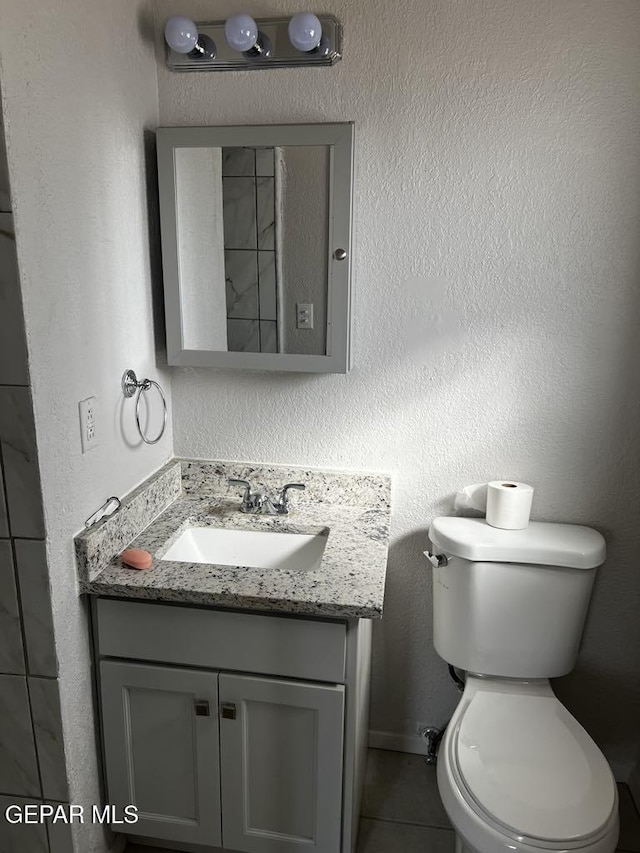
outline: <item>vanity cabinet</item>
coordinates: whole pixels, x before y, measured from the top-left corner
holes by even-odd
[[[138,840],[173,843],[176,849],[203,851],[232,850],[253,853],[295,853],[312,848],[318,853],[349,853],[355,846],[366,749],[370,623],[365,620],[320,620],[100,598],[94,604],[107,801],[120,809],[132,803],[139,809],[139,822],[125,826],[113,826]]]

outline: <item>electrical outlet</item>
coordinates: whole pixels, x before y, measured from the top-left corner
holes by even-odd
[[[296,321],[297,329],[302,330],[312,330],[314,327],[314,307],[312,303],[296,303]]]
[[[82,449],[83,455],[98,445],[96,402],[95,397],[91,397],[79,402],[79,407],[81,434]]]

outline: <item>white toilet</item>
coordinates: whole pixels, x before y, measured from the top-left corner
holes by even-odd
[[[456,853],[540,853],[544,851],[582,851],[586,853],[614,853],[618,838],[618,806],[616,785],[609,766],[592,739],[555,696],[547,679],[569,673],[575,663],[596,570],[605,560],[605,543],[600,533],[582,526],[533,522],[524,530],[497,530],[478,518],[438,517],[429,530],[434,552],[426,554],[434,566],[434,646],[442,659],[468,673],[463,695],[447,728],[438,756],[437,777],[442,801],[456,833]]]

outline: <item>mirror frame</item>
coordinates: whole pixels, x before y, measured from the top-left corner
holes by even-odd
[[[351,367],[351,340],[352,310],[351,276],[354,123],[320,123],[315,124],[202,127],[163,127],[157,129],[157,152],[159,185],[160,215],[168,364],[172,366],[235,368],[262,370],[334,373],[347,373]],[[187,147],[282,147],[291,146],[330,146],[330,166],[326,354],[262,353],[197,350],[184,349],[183,341],[177,231],[175,149]],[[339,248],[347,252],[345,260],[337,260],[333,254]]]

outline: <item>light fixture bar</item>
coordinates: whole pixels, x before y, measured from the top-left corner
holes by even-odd
[[[198,33],[208,37],[215,43],[217,50],[215,58],[176,53],[165,43],[167,68],[177,72],[206,71],[260,70],[271,68],[312,67],[332,66],[342,58],[342,25],[333,15],[319,15],[323,36],[322,43],[317,51],[301,52],[292,45],[288,35],[289,18],[256,19],[260,32],[267,36],[271,45],[271,53],[266,59],[259,55],[251,57],[232,49],[226,41],[224,31],[225,21],[204,23],[196,22]]]

